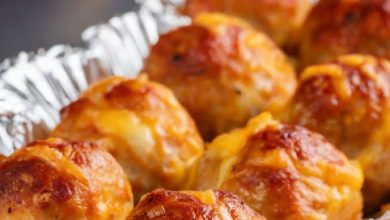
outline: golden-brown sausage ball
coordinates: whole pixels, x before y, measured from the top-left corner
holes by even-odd
[[[390,0],[322,0],[314,7],[303,26],[303,32],[301,42],[301,62],[302,66],[328,61],[340,55],[354,53],[369,54],[387,58],[390,58]]]
[[[382,128],[384,115],[388,112],[390,77],[390,62],[383,59],[377,59],[371,56],[355,55],[344,55],[334,60],[324,64],[310,66],[303,71],[299,80],[297,92],[290,107],[282,114],[288,117],[288,122],[298,124],[306,127],[323,135],[331,142],[349,156],[352,157],[356,156],[368,143],[372,134],[377,130]]]
[[[232,193],[218,190],[196,191],[182,191],[180,192],[164,190],[156,190],[144,196],[128,218],[128,220],[149,220],[153,219],[158,220],[265,220],[265,218],[251,209],[251,208],[244,204],[240,198]]]
[[[298,126],[281,124],[273,119],[268,113],[264,113],[250,120],[246,127],[218,137],[209,145],[200,165],[197,187],[201,189],[218,188],[232,192],[239,196],[252,208],[270,220],[298,220],[317,219],[340,220],[355,220],[360,219],[362,204],[360,191],[363,181],[363,176],[359,166],[351,162],[347,158],[320,135]]]
[[[0,165],[0,219],[5,220],[37,219],[42,220],[72,220],[76,219],[95,220],[102,220],[111,219],[124,220],[129,214],[133,206],[133,199],[130,185],[123,170],[110,154],[99,149],[93,144],[81,142],[66,142],[60,139],[49,139],[44,141],[37,141],[17,151],[10,156],[4,159]]]
[[[193,117],[202,135],[206,140],[210,140],[217,135],[245,124],[247,120],[264,110],[275,109],[285,104],[293,94],[296,86],[295,72],[285,55],[263,34],[255,30],[240,20],[219,14],[202,14],[194,18],[192,25],[180,28],[162,36],[158,43],[152,48],[151,53],[145,64],[145,69],[151,79],[163,83],[172,89],[176,96]]]
[[[136,200],[143,194],[158,187],[165,187],[169,189],[183,189],[192,179],[193,169],[203,152],[203,144],[193,121],[185,110],[178,102],[170,90],[159,84],[149,81],[144,75],[139,78],[133,80],[117,77],[109,78],[97,83],[82,95],[80,99],[61,110],[61,122],[53,132],[51,136],[72,140],[87,140],[97,143],[100,147],[109,151],[123,167],[132,185]]]
[[[280,45],[282,45],[288,41],[297,34],[297,33],[309,11],[311,7],[311,0],[230,0],[187,0],[184,7],[184,13],[192,17],[193,17],[202,12],[221,12],[240,17],[250,22],[251,24],[267,33],[272,39]]]

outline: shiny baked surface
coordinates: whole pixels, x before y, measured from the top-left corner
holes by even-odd
[[[349,160],[340,152],[320,135],[298,126],[281,124],[271,118],[267,112],[250,120],[246,127],[218,137],[209,145],[200,166],[197,184],[198,189],[220,188],[237,194],[252,208],[271,220],[278,219],[361,219],[362,200],[360,190],[363,183],[363,175],[359,166]]]
[[[88,219],[94,220],[107,219],[125,219],[129,214],[133,206],[133,196],[126,175],[120,166],[109,153],[100,150],[94,145],[82,142],[66,142],[60,139],[50,139],[43,141],[36,141],[17,151],[9,157],[0,161],[0,219],[5,220],[33,219],[48,220],[57,219],[61,220]]]
[[[292,96],[296,86],[295,71],[284,53],[264,34],[254,29],[241,20],[225,15],[214,13],[203,13],[195,17],[192,24],[178,29],[161,36],[159,42],[151,49],[151,53],[145,63],[145,70],[152,80],[158,81],[172,89],[178,99],[193,117],[202,135],[206,140],[210,140],[218,134],[229,131],[234,128],[244,125],[248,119],[265,110],[277,109],[284,105]]]
[[[268,34],[277,44],[282,45],[288,43],[291,39],[295,37],[308,13],[311,6],[311,0],[244,0],[187,0],[184,7],[184,13],[193,17],[194,17],[201,12],[220,12],[239,17],[246,20],[256,27]]]
[[[390,62],[386,60],[364,55],[345,55],[323,64],[310,66],[303,71],[300,77],[297,91],[291,105],[288,110],[282,113],[283,117],[289,116],[287,122],[298,124],[320,133],[324,135],[327,139],[344,152],[351,157],[357,156],[362,149],[367,146],[375,132],[383,128],[385,115],[388,114],[390,77]]]
[[[237,196],[229,192],[217,190],[197,191],[182,191],[156,190],[144,196],[134,209],[128,219],[129,220],[146,220],[150,219],[163,220],[201,220],[265,220],[265,218],[251,209]]]
[[[203,151],[203,143],[192,120],[186,111],[177,101],[174,96],[166,87],[150,81],[144,75],[139,78],[133,80],[117,77],[109,78],[99,82],[86,91],[78,100],[61,110],[61,122],[53,132],[52,136],[73,140],[86,140],[95,142],[100,148],[108,150],[122,166],[131,182],[136,199],[157,187],[164,187],[170,189],[181,189],[186,188],[188,183],[192,180],[192,170]]]
[[[321,0],[313,9],[305,22],[301,42],[301,62],[302,66],[328,61],[340,55],[354,53],[369,54],[383,57],[390,58],[389,40],[390,38],[390,19],[389,0]]]

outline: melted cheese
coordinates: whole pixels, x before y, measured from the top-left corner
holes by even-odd
[[[112,76],[96,82],[89,87],[86,91],[82,93],[80,97],[83,98],[81,97],[96,96],[105,93],[120,83],[126,81],[126,78],[117,76]]]
[[[219,136],[208,146],[207,157],[215,159],[221,161],[219,169],[217,183],[219,187],[229,175],[232,169],[233,165],[237,162],[238,158],[239,152],[244,148],[247,141],[248,137],[255,133],[264,129],[268,126],[276,126],[280,123],[274,120],[273,121],[271,114],[267,113],[263,113],[258,116],[250,120],[245,128],[237,129],[228,134],[224,134]]]
[[[18,151],[10,158],[15,158],[19,161],[27,161],[36,158],[38,158],[44,161],[48,164],[60,171],[68,174],[75,177],[82,183],[85,185],[88,185],[88,180],[86,179],[82,169],[73,162],[64,156],[62,153],[47,146],[34,146],[36,147],[22,149],[24,151]]]
[[[204,191],[183,191],[185,194],[193,196],[200,200],[201,202],[206,204],[209,205],[214,205],[217,201],[216,197],[215,196],[213,191],[211,190],[208,190]]]
[[[313,77],[321,75],[330,76],[333,84],[337,92],[341,97],[341,98],[345,99],[349,98],[352,94],[352,91],[348,80],[342,69],[339,65],[335,64],[328,64],[324,65],[317,65],[311,66],[305,69],[301,76],[301,82],[303,82]]]
[[[368,61],[366,56],[354,55],[343,55],[345,56],[340,56],[337,60],[344,64],[355,67],[359,67]]]
[[[251,26],[241,20],[234,17],[223,15],[225,14],[219,13],[200,13],[195,17],[193,22],[196,24],[206,27],[211,28],[211,30],[217,31],[219,30],[215,30],[217,26],[218,27],[222,27],[226,24],[232,24],[237,26],[240,27],[251,29],[253,29]]]

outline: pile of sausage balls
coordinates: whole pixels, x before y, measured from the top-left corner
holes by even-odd
[[[138,78],[112,77],[96,82],[75,101],[61,110],[61,120],[48,139],[31,143],[10,155],[0,157],[0,219],[129,220],[332,220],[389,219],[390,199],[390,60],[390,8],[390,0],[239,0],[188,0],[178,11],[192,17],[192,23],[163,34],[153,47]]]

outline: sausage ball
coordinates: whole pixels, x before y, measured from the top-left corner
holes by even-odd
[[[117,77],[109,78],[95,84],[76,101],[63,109],[61,113],[61,121],[53,132],[51,136],[72,140],[86,140],[94,142],[100,147],[109,151],[123,167],[133,187],[133,191],[137,200],[141,195],[158,187],[165,187],[169,189],[185,189],[192,179],[194,168],[203,152],[203,144],[193,121],[187,112],[178,102],[170,90],[159,84],[149,81],[144,75],[139,78],[133,80]]]
[[[42,141],[37,141],[17,151],[2,161],[0,165],[0,219],[7,220],[33,219],[46,220],[51,220],[55,219],[62,220],[83,219],[87,220],[124,219],[129,215],[133,205],[133,199],[130,185],[124,172],[120,166],[110,154],[99,149],[93,144],[81,142],[66,142],[60,139],[49,139]]]
[[[361,218],[362,200],[360,191],[363,181],[363,176],[359,166],[351,162],[322,136],[299,126],[281,124],[273,119],[267,112],[250,120],[246,127],[218,137],[209,145],[200,165],[197,187],[200,189],[217,188],[235,193],[239,196],[252,208],[270,220],[305,220],[309,219],[348,220],[356,220]]]
[[[377,59],[371,56],[355,55],[344,55],[330,62],[323,64],[311,66],[305,69],[301,75],[297,91],[291,105],[288,110],[283,112],[283,116],[288,117],[287,122],[304,126],[323,135],[331,142],[349,156],[354,157],[367,145],[373,134],[383,126],[383,116],[388,113],[390,74],[390,62],[383,59]]]
[[[194,18],[192,25],[180,28],[162,36],[157,44],[152,48],[150,56],[146,59],[145,68],[151,79],[162,83],[171,88],[179,100],[187,109],[193,117],[202,135],[206,140],[210,140],[217,135],[245,124],[247,120],[264,110],[276,109],[285,104],[293,95],[296,85],[295,71],[285,55],[263,34],[255,30],[240,20],[219,14],[202,14]]]
[[[164,190],[155,190],[144,197],[134,209],[128,219],[129,220],[147,220],[151,219],[160,220],[237,220],[265,220],[265,218],[254,211],[241,201],[239,197],[231,193],[217,190],[197,191],[184,191],[180,192]]]
[[[326,62],[340,55],[355,53],[369,54],[387,58],[390,58],[390,0],[323,0],[313,8],[303,27],[301,43],[301,63],[303,67],[312,64]]]
[[[221,12],[240,17],[250,22],[251,24],[267,33],[277,44],[282,45],[284,44],[296,35],[311,7],[311,0],[245,0],[187,0],[184,7],[184,13],[192,17],[193,17],[202,12]]]

